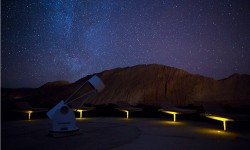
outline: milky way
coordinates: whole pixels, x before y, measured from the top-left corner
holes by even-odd
[[[139,64],[161,64],[178,68],[183,69],[191,73],[199,74],[217,79],[225,78],[234,73],[246,74],[250,74],[250,2],[247,0],[125,0],[20,0],[2,0],[2,9],[1,70],[2,87],[38,87],[47,82],[59,80],[65,80],[73,82],[87,75],[118,67],[122,67],[133,66]]]

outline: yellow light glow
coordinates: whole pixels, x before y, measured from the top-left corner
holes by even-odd
[[[28,120],[32,119],[31,118],[31,113],[33,113],[33,111],[25,111],[25,113],[28,113]]]
[[[76,109],[78,110],[74,110],[80,113],[80,118],[82,118],[82,112],[84,111],[88,111],[88,110]]]
[[[81,121],[86,120],[90,120],[90,118],[75,118],[76,120]]]
[[[238,133],[229,131],[225,132],[221,130],[214,129],[202,127],[197,127],[194,131],[199,134],[201,134],[211,138],[216,138],[216,139],[220,138],[225,139],[234,139],[239,136],[241,135],[239,134]]]
[[[127,120],[129,117],[129,111],[127,110],[122,110],[120,111],[126,112],[127,116]]]
[[[187,123],[181,122],[165,121],[159,121],[158,123],[165,125],[187,125]]]
[[[226,121],[235,121],[233,119],[229,119],[229,118],[222,117],[210,115],[206,115],[206,117],[211,119],[218,120],[223,122],[223,128],[225,132],[226,130]]]
[[[162,112],[170,114],[174,115],[173,116],[174,122],[176,122],[176,114],[181,114],[178,112],[170,111],[162,110]]]

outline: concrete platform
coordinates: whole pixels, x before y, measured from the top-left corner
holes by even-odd
[[[202,122],[174,122],[163,119],[143,118],[126,119],[114,118],[92,118],[90,119],[77,119],[77,125],[82,129],[82,134],[74,136],[59,138],[55,138],[48,136],[48,131],[50,128],[50,120],[46,119],[26,121],[14,121],[2,122],[2,150],[53,150],[81,150],[85,149],[90,150],[94,150],[98,149],[103,150],[109,149],[124,150],[129,149],[136,150],[141,149],[146,150],[161,149],[178,150],[191,149],[189,150],[198,149],[207,150],[228,149],[238,149],[245,150],[250,149],[250,132],[234,132],[230,131],[224,132],[221,126]]]

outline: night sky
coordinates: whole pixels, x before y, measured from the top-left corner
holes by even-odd
[[[1,29],[1,80],[2,87],[9,87],[13,88],[22,87],[38,87],[47,82],[59,80],[65,80],[73,82],[87,75],[118,67],[122,67],[133,66],[139,64],[149,64],[156,63],[183,69],[191,73],[198,74],[216,79],[221,79],[229,76],[234,73],[246,74],[250,74],[250,0],[2,0]]]

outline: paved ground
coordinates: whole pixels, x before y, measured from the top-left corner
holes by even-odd
[[[245,150],[250,149],[250,132],[227,132],[221,131],[222,127],[216,124],[197,122],[177,122],[167,121],[163,119],[143,118],[126,119],[112,118],[93,118],[91,119],[77,119],[77,124],[82,130],[82,134],[63,138],[53,138],[47,135],[50,127],[50,120],[46,119],[27,121],[14,121],[2,122],[2,149],[5,150],[51,150],[51,149],[55,150],[59,149],[64,150],[102,149],[100,150],[110,149],[123,150],[128,149],[137,150],[141,149],[145,150],[158,149],[182,150],[187,149],[209,150],[226,149],[238,149]]]

